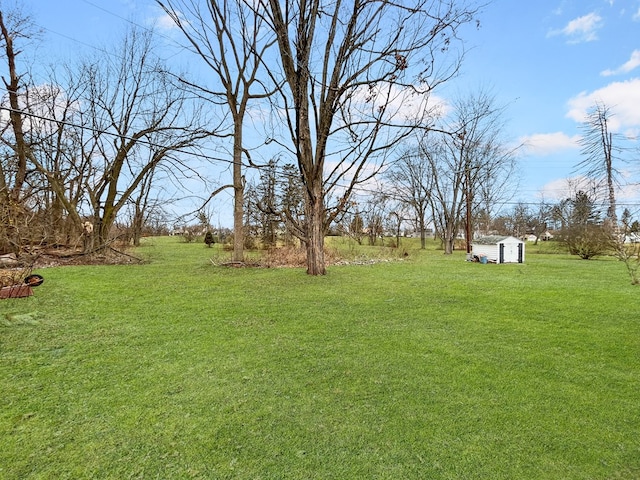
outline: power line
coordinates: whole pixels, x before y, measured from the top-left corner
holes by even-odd
[[[163,34],[152,28],[148,27],[116,13],[89,0],[83,0],[84,3],[113,17],[164,39],[168,42],[182,49],[189,51],[189,49],[171,37]],[[105,130],[104,131],[83,125],[76,124],[72,122],[58,120],[46,117],[29,112],[19,111],[19,113],[43,120],[54,122],[76,128],[85,129],[97,134],[102,134],[132,140],[130,136],[116,134]],[[61,33],[45,27],[41,27],[49,32],[77,43],[117,58],[122,59],[122,57],[105,49],[85,42],[66,34]],[[234,161],[225,158],[203,154],[181,149],[177,149],[173,152],[186,155],[197,156],[206,160],[233,165]],[[353,189],[359,193],[369,194],[377,193],[375,190],[357,186]],[[500,202],[504,205],[515,205],[519,204],[534,205],[538,205],[544,202]],[[142,144],[146,145],[151,148],[159,148],[162,146],[148,140],[137,140]],[[244,168],[255,168],[259,170],[267,166],[259,166],[252,163],[243,163]],[[621,206],[631,206],[635,207],[640,206],[636,203],[617,203]],[[336,188],[349,188],[349,186],[336,184]],[[281,170],[281,175],[288,176],[287,172]],[[552,163],[556,162],[542,160],[538,162]],[[5,107],[0,107],[5,110],[12,110]],[[562,192],[562,189],[557,189],[556,192]],[[277,167],[282,170],[282,167]]]
[[[0,105],[0,110],[17,113],[37,119],[71,127],[89,131],[95,134],[106,135],[131,141],[134,140],[138,143],[145,145],[151,148],[164,148],[164,146],[146,139],[138,138],[134,138],[134,136],[120,134],[72,122],[67,120],[63,120],[52,118],[26,111]],[[234,164],[233,160],[230,160],[219,157],[215,157],[207,155],[203,155],[199,152],[194,152],[187,150],[179,149],[175,149],[174,152],[193,156],[197,155],[199,158],[203,158],[207,160],[225,163]]]
[[[180,43],[171,37],[163,34],[157,31],[156,29],[147,27],[122,16],[107,9],[94,3],[89,0],[83,0],[83,2],[108,14],[123,21],[154,35],[163,38],[169,42],[180,48],[184,50],[190,51],[188,47]]]
[[[65,120],[61,120],[4,106],[0,106],[0,110],[4,110],[10,112],[14,112],[41,120],[89,131],[95,134],[106,135],[127,140],[133,140],[133,136],[117,134],[113,132],[107,131]],[[197,152],[181,149],[175,149],[174,152],[186,155],[193,156],[214,162],[225,163],[233,166],[234,161],[220,157],[216,157],[208,155],[203,155],[202,152]],[[542,200],[537,202],[527,201],[510,201],[498,202],[504,206],[514,206],[518,205],[537,206],[544,204],[548,202]],[[355,185],[352,189],[354,192],[367,195],[379,194],[379,190],[364,187],[360,185]],[[136,142],[147,146],[150,148],[163,148],[163,145],[144,139],[136,139]],[[299,174],[290,174],[284,170],[285,167],[281,165],[276,165],[280,175],[290,178],[299,178]],[[260,170],[269,168],[269,165],[257,165],[253,163],[247,164],[243,162],[243,168]],[[616,202],[617,206],[622,207],[636,207],[640,208],[640,203],[630,202]],[[334,184],[336,188],[348,189],[350,185]],[[562,189],[557,189],[558,192],[562,192]]]
[[[117,14],[88,0],[83,0],[83,2],[133,26],[163,39],[177,47],[182,51],[191,51],[188,47],[182,44],[175,39],[167,35],[162,34],[158,30],[141,24]],[[36,24],[39,28],[48,32],[76,43],[118,59],[123,61],[123,57],[114,52],[102,47],[91,44],[65,33],[63,33],[37,23]],[[180,52],[178,52],[165,59],[165,61],[180,54]]]

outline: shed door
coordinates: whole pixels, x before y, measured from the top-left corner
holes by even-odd
[[[518,263],[523,263],[523,245],[525,245],[521,243],[519,244],[518,245]]]
[[[502,243],[500,243],[499,246],[499,262],[497,262],[501,264],[504,263],[504,253],[505,245]]]

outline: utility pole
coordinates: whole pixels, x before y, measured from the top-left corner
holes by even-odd
[[[471,195],[471,188],[470,183],[471,179],[469,162],[465,160],[465,182],[466,216],[465,234],[466,240],[466,246],[467,260],[471,260],[471,212],[472,208]]]
[[[465,145],[466,129],[456,135],[460,141],[460,151],[461,161],[464,161],[465,170],[464,191],[466,208],[465,221],[466,260],[471,261],[471,213],[472,209],[471,192],[471,179],[470,164],[467,151],[466,153]]]

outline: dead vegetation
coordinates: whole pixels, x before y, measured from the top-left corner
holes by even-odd
[[[219,256],[213,257],[210,260],[213,265],[237,268],[301,268],[306,267],[306,251],[299,247],[283,246],[270,248],[262,251],[247,252],[247,259],[242,262],[228,260],[228,257],[223,258]],[[399,252],[395,249],[381,249],[376,256],[371,256],[360,253],[343,252],[335,248],[325,247],[325,258],[327,265],[368,265],[396,261],[400,261],[408,256],[406,249]]]
[[[120,248],[108,247],[98,250],[85,253],[76,248],[70,247],[39,247],[25,250],[18,255],[12,254],[0,257],[0,268],[13,270],[29,268],[30,269],[77,265],[113,265],[122,264],[143,263],[142,259],[128,253],[125,248]]]

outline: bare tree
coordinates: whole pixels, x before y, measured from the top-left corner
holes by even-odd
[[[18,202],[27,174],[27,159],[30,147],[25,139],[25,134],[19,99],[20,89],[22,85],[22,76],[18,72],[16,60],[20,50],[16,50],[13,43],[16,39],[28,37],[29,33],[31,20],[19,12],[9,12],[9,18],[5,22],[5,15],[0,10],[0,32],[8,69],[8,78],[2,77],[9,100],[9,118],[15,141],[13,147],[17,158],[13,186],[9,191],[5,191],[5,184],[0,194],[5,196],[5,202],[10,199],[14,202]]]
[[[421,245],[422,249],[426,248],[426,229],[430,205],[430,197],[432,188],[433,176],[429,163],[419,156],[419,152],[407,151],[397,159],[385,174],[391,184],[394,198],[405,205],[413,212],[416,226],[420,233]]]
[[[515,153],[517,149],[512,147],[502,137],[504,108],[495,105],[494,98],[485,91],[458,100],[454,103],[452,116],[447,120],[445,130],[453,133],[429,133],[420,140],[421,154],[430,167],[432,183],[430,200],[432,205],[434,222],[444,244],[445,254],[452,254],[455,240],[463,223],[468,254],[473,230],[473,219],[476,212],[483,212],[486,217],[514,188]]]
[[[140,246],[141,238],[146,224],[150,216],[154,215],[158,209],[161,209],[160,203],[156,199],[152,197],[155,176],[159,169],[152,169],[146,173],[140,182],[137,190],[131,197],[129,201],[131,211],[130,234],[132,242],[134,246]]]
[[[209,89],[203,86],[188,82],[193,87],[216,103],[226,105],[232,121],[230,132],[225,135],[233,139],[232,157],[233,169],[234,210],[234,238],[233,261],[243,261],[243,213],[245,181],[243,170],[243,158],[249,160],[244,142],[244,122],[251,102],[266,98],[271,94],[265,85],[266,75],[259,76],[263,60],[274,40],[268,29],[263,28],[263,20],[251,7],[252,3],[241,0],[202,1],[198,0],[156,0],[183,33],[197,54],[214,73],[220,87]]]
[[[640,232],[638,222],[632,220],[630,211],[625,208],[621,220],[622,229],[615,238],[615,250],[617,258],[624,263],[631,280],[632,285],[640,285],[640,244],[638,240]]]
[[[520,202],[514,206],[512,213],[512,230],[509,234],[518,238],[523,238],[526,234],[529,228],[530,213],[527,205]]]
[[[551,215],[551,206],[544,202],[541,202],[538,206],[536,210],[532,211],[529,218],[529,229],[535,237],[534,245],[537,245],[542,235],[545,235]]]
[[[350,203],[350,208],[344,211],[344,213],[341,217],[341,224],[339,227],[342,234],[344,234],[353,239],[360,245],[363,243],[363,240],[366,235],[365,228],[365,221],[359,205],[354,199]]]
[[[369,245],[374,246],[380,240],[384,241],[384,222],[388,213],[387,209],[389,200],[389,196],[381,191],[375,191],[365,196],[353,196],[349,202],[348,208],[344,210],[340,216],[339,221],[338,228],[341,233],[354,239],[358,244],[362,244],[366,237]]]
[[[35,34],[32,20],[18,9],[8,10],[1,9],[0,14],[0,46],[2,50],[0,54],[6,63],[7,71],[2,77],[7,99],[3,99],[3,110],[8,113],[9,121],[2,126],[3,143],[10,149],[4,154],[0,162],[0,251],[8,250],[19,251],[21,242],[20,233],[21,226],[26,226],[29,211],[23,198],[25,184],[28,174],[27,161],[32,149],[25,132],[24,119],[21,109],[20,96],[25,86],[24,74],[19,72],[17,58],[22,50],[15,45],[16,41],[27,41]],[[10,139],[4,134],[11,132]]]
[[[31,152],[30,161],[42,185],[38,192],[38,207],[42,215],[43,237],[49,241],[66,245],[75,242],[82,229],[82,213],[88,205],[86,196],[85,183],[91,173],[91,157],[82,155],[84,119],[80,106],[81,100],[88,90],[82,78],[76,76],[69,66],[62,66],[64,75],[60,76],[54,71],[49,71],[49,82],[42,85],[31,85],[26,94],[23,108],[31,137]]]
[[[184,93],[171,85],[165,68],[152,54],[152,33],[132,30],[117,53],[81,63],[79,68],[64,65],[64,79],[52,69],[49,82],[39,85],[28,84],[17,75],[10,74],[11,81],[5,82],[9,93],[9,107],[12,127],[3,129],[3,142],[11,148],[13,161],[3,162],[0,176],[11,189],[0,188],[0,194],[18,198],[31,215],[31,226],[38,224],[42,229],[41,240],[67,243],[83,232],[93,232],[91,225],[85,229],[85,220],[92,217],[99,247],[104,246],[119,213],[136,192],[151,188],[154,169],[171,162],[173,172],[188,170],[175,153],[183,151],[211,133],[198,126],[200,116],[197,104],[189,103]],[[4,26],[4,39],[12,39],[9,29]],[[8,184],[6,172],[11,172],[12,178]],[[84,241],[85,248],[90,249],[92,243]],[[9,129],[13,136],[5,136]]]
[[[420,155],[430,168],[433,181],[429,199],[436,231],[444,246],[445,254],[453,253],[455,239],[458,233],[463,213],[464,189],[464,166],[461,158],[456,149],[448,149],[440,134],[428,133],[420,141]]]
[[[587,176],[604,182],[608,201],[608,205],[606,217],[613,225],[617,224],[616,202],[615,189],[619,185],[618,178],[619,172],[614,165],[621,150],[613,143],[617,136],[610,131],[610,121],[613,114],[608,106],[603,103],[597,102],[588,113],[587,118],[582,125],[583,135],[580,141],[582,152],[585,158],[577,165],[577,169],[584,171]]]
[[[406,209],[406,205],[400,202],[396,202],[396,208],[389,211],[386,217],[386,225],[388,230],[394,234],[395,240],[395,247],[399,249],[401,240],[402,232],[404,226],[409,218]]]
[[[280,90],[282,107],[290,141],[281,143],[295,157],[305,188],[305,221],[297,224],[297,234],[305,244],[307,253],[307,273],[313,275],[325,274],[324,237],[331,224],[345,209],[355,186],[376,174],[390,149],[422,123],[422,119],[406,112],[426,112],[420,106],[436,86],[449,79],[456,71],[461,57],[451,53],[460,26],[472,20],[476,11],[464,1],[444,0],[417,0],[410,5],[382,0],[325,1],[321,0],[260,0],[255,3],[277,35],[281,73],[270,67],[270,72],[277,85],[283,77],[287,87]],[[335,204],[326,203],[329,198],[335,198]]]
[[[366,201],[363,213],[364,221],[369,244],[372,246],[376,244],[378,239],[384,239],[384,221],[389,205],[389,195],[383,192],[379,191],[374,193]]]
[[[114,55],[84,63],[83,68],[84,79],[88,86],[87,99],[87,114],[91,126],[89,138],[83,142],[83,156],[92,160],[91,179],[85,184],[92,208],[98,249],[109,241],[109,233],[120,211],[144,182],[152,180],[151,172],[165,163],[170,163],[174,172],[189,169],[180,158],[184,152],[212,134],[210,130],[204,129],[198,104],[190,102],[184,90],[175,88],[165,66],[153,55],[152,32],[132,29],[125,38],[119,51]]]
[[[79,145],[78,125],[81,121],[78,111],[78,97],[85,87],[80,83],[66,82],[66,88],[60,85],[54,71],[49,71],[50,77],[48,82],[36,86],[28,72],[17,74],[17,55],[23,50],[15,50],[14,40],[29,40],[30,21],[19,12],[10,12],[5,19],[0,11],[0,29],[5,44],[8,66],[8,79],[4,82],[7,89],[7,99],[1,106],[8,111],[10,121],[2,129],[2,142],[12,153],[4,155],[0,167],[0,204],[14,238],[10,241],[16,249],[28,243],[67,243],[80,232],[82,222],[77,210],[83,194],[82,179],[83,170],[78,159]]]
[[[535,236],[535,245],[547,228],[547,223],[551,214],[551,207],[542,201],[535,209],[528,204],[520,202],[513,207],[511,211],[506,213],[504,217],[506,230],[504,232],[519,238],[523,238],[526,235],[530,234]]]

